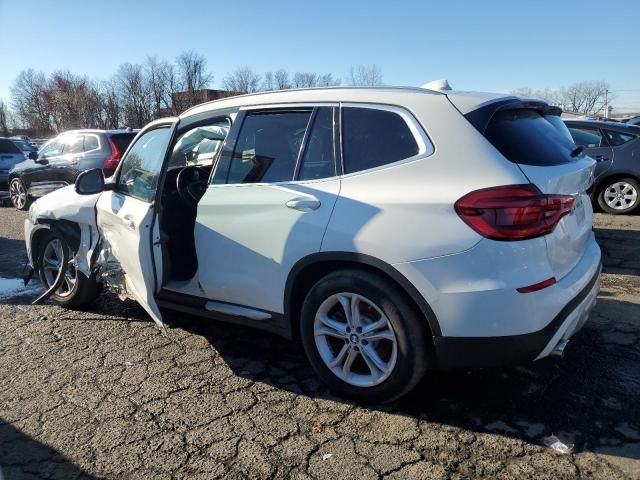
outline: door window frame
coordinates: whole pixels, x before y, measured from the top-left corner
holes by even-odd
[[[339,177],[342,173],[342,156],[340,140],[337,134],[339,130],[339,102],[302,102],[298,103],[284,103],[244,106],[239,108],[234,122],[215,162],[209,180],[209,186],[222,187],[256,186],[294,184],[303,184],[330,180]],[[305,130],[300,149],[298,153],[292,179],[278,182],[232,183],[227,183],[234,151],[237,145],[239,134],[242,130],[244,122],[248,114],[296,111],[303,111],[311,109],[311,114]],[[332,108],[333,126],[333,136],[332,143],[334,151],[334,175],[317,179],[298,180],[300,165],[308,145],[308,139],[317,115],[318,109],[323,107]],[[225,168],[225,183],[213,183],[215,174],[219,168]],[[221,165],[222,158],[230,160],[226,165]]]
[[[593,147],[584,147],[587,148],[605,148],[612,147],[605,133],[601,128],[597,126],[587,125],[566,122],[567,128],[572,128],[585,131],[583,130],[598,132],[599,136],[601,137],[601,141],[599,146]]]
[[[168,145],[172,146],[175,140],[175,136],[177,129],[178,119],[171,121],[162,121],[151,125],[147,128],[140,131],[130,143],[123,155],[113,175],[114,181],[114,186],[113,191],[121,195],[149,204],[151,207],[155,205],[162,185],[160,182],[164,180],[164,172],[167,164],[169,147],[166,148],[162,162],[159,175],[158,183],[153,196],[150,201],[146,201],[122,191],[118,188],[122,169],[124,162],[133,146],[146,134],[154,130],[165,128],[169,129],[171,133]]]

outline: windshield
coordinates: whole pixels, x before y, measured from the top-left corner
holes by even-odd
[[[12,141],[18,148],[24,152],[29,152],[37,150],[29,144],[29,143],[23,140],[12,140]]]

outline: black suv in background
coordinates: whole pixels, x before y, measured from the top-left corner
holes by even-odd
[[[595,172],[595,199],[604,211],[614,214],[627,214],[632,212],[640,206],[640,127],[612,121],[577,120],[564,120],[567,126],[575,144],[584,148],[584,152],[597,161]]]
[[[8,177],[10,198],[16,209],[27,210],[31,198],[38,197],[64,186],[73,184],[78,174],[87,169],[102,168],[106,177],[112,175],[126,149],[136,135],[137,130],[76,130],[63,133],[47,142],[38,152],[32,152],[28,154],[29,159],[17,164],[9,173]]]

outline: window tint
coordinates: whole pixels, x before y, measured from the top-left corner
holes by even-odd
[[[591,148],[600,147],[602,144],[602,137],[600,132],[598,129],[571,127],[569,130],[575,144],[587,148]]]
[[[222,145],[229,131],[230,124],[228,120],[224,120],[215,122],[210,125],[205,125],[196,127],[187,131],[180,136],[174,145],[169,163],[169,168],[176,167],[183,167],[189,165],[212,165],[214,159]]]
[[[138,139],[123,159],[117,185],[118,191],[147,202],[153,201],[166,149],[170,140],[171,128],[163,127],[148,131]]]
[[[486,138],[509,160],[515,163],[538,166],[548,166],[569,163],[575,160],[570,154],[576,148],[574,143],[561,130],[557,128],[538,112],[532,109],[512,109],[497,112],[492,118],[485,133]]]
[[[634,135],[620,132],[617,131],[605,130],[604,131],[612,146],[619,146],[624,144],[638,137]]]
[[[84,138],[84,150],[85,152],[100,148],[99,147],[99,143],[98,138],[94,135],[85,135]]]
[[[392,163],[418,154],[419,149],[415,139],[404,119],[396,113],[383,110],[368,108],[346,107],[342,109],[344,162],[345,173],[351,173]]]
[[[331,177],[336,175],[334,149],[333,108],[322,107],[318,109],[314,119],[312,128],[307,140],[298,175],[298,180],[310,180]]]
[[[297,160],[304,135],[312,111],[288,111],[251,114],[247,115],[242,125],[233,155],[226,183],[245,183],[280,182],[293,180]]]
[[[10,140],[4,139],[0,139],[0,153],[6,154],[10,154],[21,153],[21,150]]]

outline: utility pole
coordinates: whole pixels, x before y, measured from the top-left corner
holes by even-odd
[[[605,91],[605,106],[604,113],[605,119],[608,119],[609,117],[608,97],[608,87]]]

